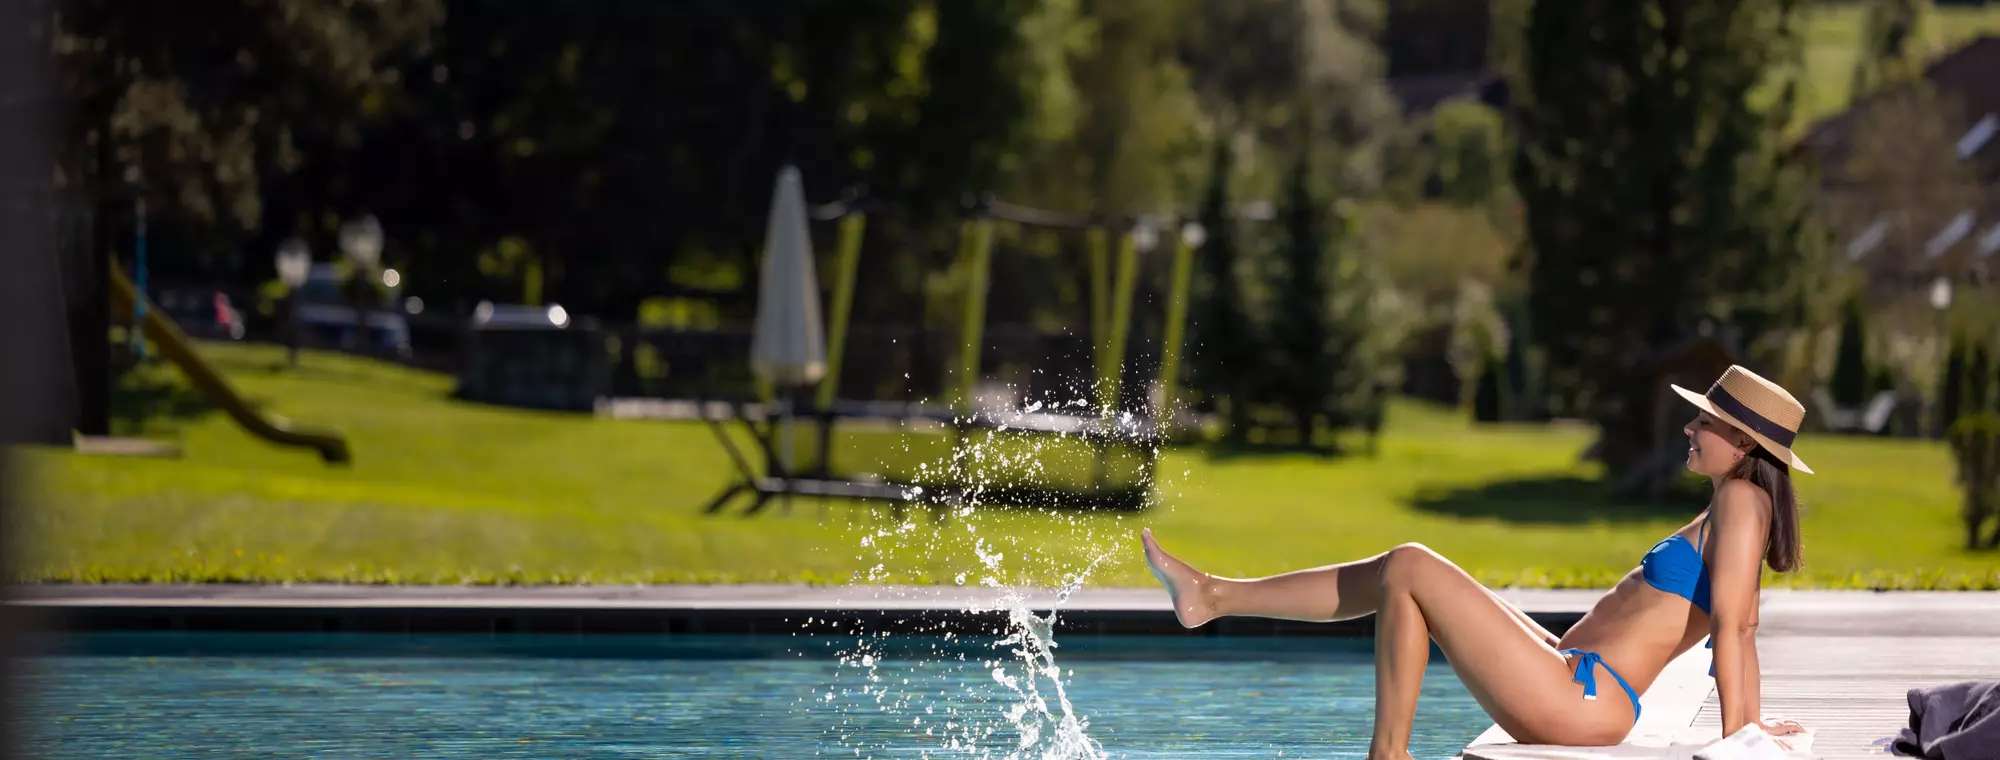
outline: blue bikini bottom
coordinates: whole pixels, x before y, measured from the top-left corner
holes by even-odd
[[[1565,656],[1574,654],[1579,655],[1573,681],[1584,686],[1584,699],[1589,700],[1596,700],[1597,684],[1594,670],[1600,667],[1611,675],[1624,690],[1632,702],[1635,715],[1635,725],[1641,710],[1639,696],[1619,674],[1603,661],[1598,653],[1572,648],[1559,651]]]

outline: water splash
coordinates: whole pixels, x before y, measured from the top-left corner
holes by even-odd
[[[1057,594],[1047,617],[1036,616],[1023,596],[1010,592],[1002,597],[1011,633],[997,642],[997,646],[1011,646],[1022,672],[1017,678],[1004,667],[993,668],[993,680],[1013,691],[1019,700],[1006,714],[1020,735],[1018,751],[1007,758],[1036,758],[1040,760],[1099,760],[1107,757],[1101,745],[1087,734],[1088,720],[1079,714],[1069,698],[1063,673],[1055,661],[1056,644],[1054,629],[1060,608],[1092,572],[1110,553],[1100,554],[1086,569],[1072,577]],[[1040,689],[1045,680],[1059,705],[1059,714],[1051,710]]]
[[[905,564],[912,559],[928,565],[940,554],[970,553],[978,565],[951,571],[948,588],[984,588],[983,600],[969,602],[958,611],[965,617],[1004,616],[1004,625],[976,636],[959,635],[942,624],[928,637],[891,637],[887,631],[850,630],[838,655],[845,675],[810,702],[845,714],[828,730],[835,741],[822,754],[857,757],[894,756],[1001,758],[1008,760],[1102,760],[1109,755],[1092,735],[1086,712],[1071,700],[1070,678],[1057,664],[1055,627],[1062,608],[1100,566],[1130,547],[1131,532],[1119,528],[1116,540],[1104,541],[1093,528],[1101,522],[1070,512],[1026,544],[1013,534],[983,535],[980,529],[989,513],[979,508],[997,481],[1045,481],[1059,446],[1076,442],[1070,433],[1044,434],[1024,439],[1006,428],[1064,408],[1086,411],[1096,394],[1080,393],[1072,400],[984,410],[985,434],[967,436],[945,458],[918,467],[916,482],[951,484],[958,497],[938,509],[939,529],[922,530],[913,518],[867,528],[855,560],[871,569],[851,579],[880,598],[889,590],[873,586],[892,576],[921,574]],[[1062,537],[1047,534],[1067,527],[1092,558],[1084,567],[1065,573],[1057,589],[1008,579],[1010,574],[1031,575],[1063,569],[1036,551]],[[1054,593],[1046,615],[1036,614],[1030,594]],[[895,735],[880,733],[884,715],[906,727]],[[878,712],[872,721],[856,721],[856,712]],[[1129,414],[1111,420],[1120,427],[1131,423]],[[1054,515],[1054,505],[1042,505],[1045,514]],[[1020,549],[1010,566],[1008,552]]]

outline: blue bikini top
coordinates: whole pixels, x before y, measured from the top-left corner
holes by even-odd
[[[1705,514],[1694,544],[1678,533],[1659,542],[1643,556],[1640,566],[1644,579],[1655,588],[1683,597],[1705,613],[1710,613],[1710,579],[1701,554],[1700,542],[1705,536],[1708,518]]]

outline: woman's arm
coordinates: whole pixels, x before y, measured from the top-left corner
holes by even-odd
[[[1769,499],[1759,488],[1738,479],[1723,483],[1711,511],[1712,534],[1709,567],[1711,582],[1711,641],[1714,647],[1714,669],[1722,715],[1722,735],[1727,736],[1744,726],[1760,722],[1757,665],[1754,644],[1759,582],[1768,533]]]
[[[1752,617],[1748,631],[1743,638],[1744,665],[1742,677],[1745,683],[1744,698],[1747,702],[1746,715],[1753,721],[1761,721],[1761,681],[1756,636],[1756,630],[1758,626],[1756,611],[1753,605]]]

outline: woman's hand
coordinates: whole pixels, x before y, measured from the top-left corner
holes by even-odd
[[[1780,736],[1805,733],[1804,727],[1796,721],[1781,719],[1774,720],[1766,719],[1760,719],[1756,724],[1769,735]]]
[[[1781,719],[1759,719],[1756,725],[1768,734],[1775,737],[1801,734],[1805,732],[1804,726],[1796,721]],[[1774,738],[1773,742],[1783,750],[1790,752],[1795,749],[1792,743],[1784,740]]]

